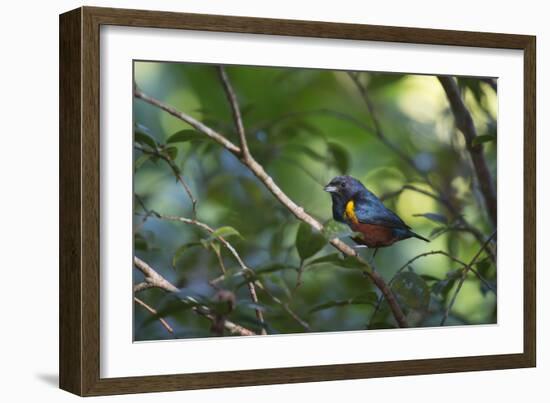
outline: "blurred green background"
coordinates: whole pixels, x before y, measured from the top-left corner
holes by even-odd
[[[433,240],[427,243],[411,238],[379,251],[374,261],[377,270],[388,282],[407,261],[422,253],[440,250],[468,263],[480,248],[480,242],[468,232],[459,230],[459,215],[486,238],[494,231],[484,206],[461,133],[456,130],[446,95],[435,76],[360,72],[356,77],[364,85],[385,136],[414,161],[415,170],[375,135],[372,118],[361,94],[348,72],[289,68],[225,66],[239,100],[251,152],[275,181],[295,202],[346,240],[349,230],[332,222],[330,197],[322,188],[334,176],[346,173],[359,179],[418,233]],[[235,309],[227,314],[227,319],[258,332],[260,328],[253,309],[262,309],[268,334],[392,328],[397,326],[386,303],[382,300],[374,316],[378,291],[360,271],[314,261],[336,250],[322,241],[316,249],[313,240],[298,241],[313,247],[314,254],[303,261],[296,247],[299,223],[233,155],[202,135],[192,135],[190,126],[150,104],[134,98],[135,150],[134,190],[136,195],[134,216],[135,254],[182,290],[182,295],[194,297],[215,309],[219,291],[208,283],[222,274],[216,253],[219,249],[223,263],[230,274],[218,286],[236,295]],[[200,120],[239,144],[231,112],[215,66],[177,63],[134,62],[134,78],[138,89]],[[461,265],[442,255],[431,255],[414,260],[392,284],[411,326],[438,326],[459,282]],[[136,304],[134,311],[134,339],[145,340],[215,336],[209,321],[161,290],[149,289],[139,293],[139,298],[158,311],[175,330],[171,335],[153,314]],[[469,273],[449,313],[446,325],[496,323],[496,266],[484,253],[475,266],[486,282]],[[192,218],[192,204],[167,163],[139,151],[152,145],[168,152],[197,199],[197,219],[214,228],[231,227],[235,233],[227,238],[279,303],[258,289],[259,305],[253,305],[236,261],[220,243],[198,227],[160,219],[146,211]],[[457,78],[463,97],[472,115],[492,174],[496,179],[496,134],[497,104],[496,81],[472,78]],[[456,216],[431,197],[402,187],[409,185],[445,197],[454,207]],[[184,138],[167,144],[171,136],[183,130]],[[143,274],[134,268],[134,283],[143,281]],[[373,251],[360,251],[370,260]],[[301,318],[301,324],[289,311]]]

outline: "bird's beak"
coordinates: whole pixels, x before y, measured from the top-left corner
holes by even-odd
[[[328,185],[324,187],[324,191],[331,193],[333,193],[337,192],[337,187],[329,184],[330,185]]]

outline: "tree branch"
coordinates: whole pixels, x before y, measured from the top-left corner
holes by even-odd
[[[135,90],[136,96],[188,123],[193,122],[192,126],[204,134],[214,139],[220,144],[237,156],[243,165],[245,165],[284,206],[298,219],[308,224],[314,229],[321,232],[324,226],[317,220],[310,215],[300,206],[287,196],[267,173],[262,166],[250,155],[246,158],[243,158],[240,149],[220,134],[203,124],[167,105],[158,100],[143,94],[141,91]],[[398,325],[403,328],[408,326],[406,318],[391,290],[380,275],[372,269],[368,262],[361,258],[354,249],[349,246],[339,239],[336,238],[329,241],[331,245],[347,256],[354,257],[362,264],[365,273],[381,291],[386,298]]]
[[[189,115],[179,111],[173,107],[145,94],[135,86],[134,92],[134,96],[148,103],[161,109],[175,117],[185,122],[197,130],[206,135],[221,145],[229,151],[236,155],[240,155],[241,151],[239,147],[234,144],[221,134],[197,120]]]
[[[178,293],[179,289],[172,284],[159,274],[145,262],[136,256],[134,256],[134,263],[135,267],[141,271],[145,277],[145,281],[152,287],[159,288],[169,292]]]
[[[174,333],[173,329],[165,319],[157,316],[158,312],[153,308],[140,299],[136,297],[133,298],[135,302],[143,307],[153,315],[158,317],[158,319],[162,326],[166,328],[166,329],[169,333],[174,334]]]
[[[494,183],[484,156],[482,144],[473,144],[477,136],[477,132],[471,115],[463,101],[457,84],[454,78],[446,76],[437,76],[447,96],[455,121],[456,126],[462,133],[466,143],[466,147],[471,157],[478,182],[492,223],[496,226],[497,220],[497,204],[496,193]]]
[[[387,138],[375,113],[375,107],[367,93],[366,87],[361,83],[357,74],[349,71],[348,74],[359,91],[368,111],[374,126],[374,130],[376,135],[382,143],[383,143],[402,159],[418,172],[420,173],[423,178],[429,182],[429,180],[424,172],[419,171],[413,159]]]
[[[189,186],[184,179],[180,171],[180,170],[171,158],[160,151],[161,150],[155,149],[149,150],[141,146],[135,145],[134,147],[144,153],[148,154],[153,155],[162,159],[168,164],[177,180],[183,187],[192,204],[192,214],[195,219],[197,215],[197,200],[193,194]]]
[[[250,154],[248,147],[246,136],[241,114],[236,95],[227,75],[226,71],[224,67],[220,65],[218,68],[218,73],[232,111],[233,117],[237,132],[239,136],[241,150],[243,159],[247,159]]]
[[[180,290],[163,277],[145,262],[136,256],[134,256],[134,265],[145,275],[145,281],[151,285],[151,287],[156,287],[172,293],[179,294]],[[230,333],[243,336],[257,335],[254,332],[244,327],[234,323],[228,320],[224,320],[224,326]],[[210,309],[205,306],[195,306],[193,309],[196,313],[208,319],[214,323],[218,320],[214,315],[210,313]],[[194,300],[190,299],[186,302],[197,302]]]
[[[152,288],[155,286],[145,281],[134,285],[133,290],[134,293],[137,293],[150,288]]]

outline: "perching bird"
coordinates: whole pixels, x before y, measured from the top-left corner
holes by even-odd
[[[399,216],[384,206],[382,202],[359,181],[351,176],[337,176],[323,189],[331,194],[333,217],[336,221],[345,223],[354,231],[361,234],[361,237],[352,237],[356,243],[364,245],[370,248],[377,248],[389,246],[399,241],[413,237],[429,242],[429,240],[413,232],[409,226],[405,224]]]

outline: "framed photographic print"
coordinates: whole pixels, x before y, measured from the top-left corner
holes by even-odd
[[[531,36],[83,7],[60,16],[60,387],[82,396],[527,367],[535,366],[535,38]]]

